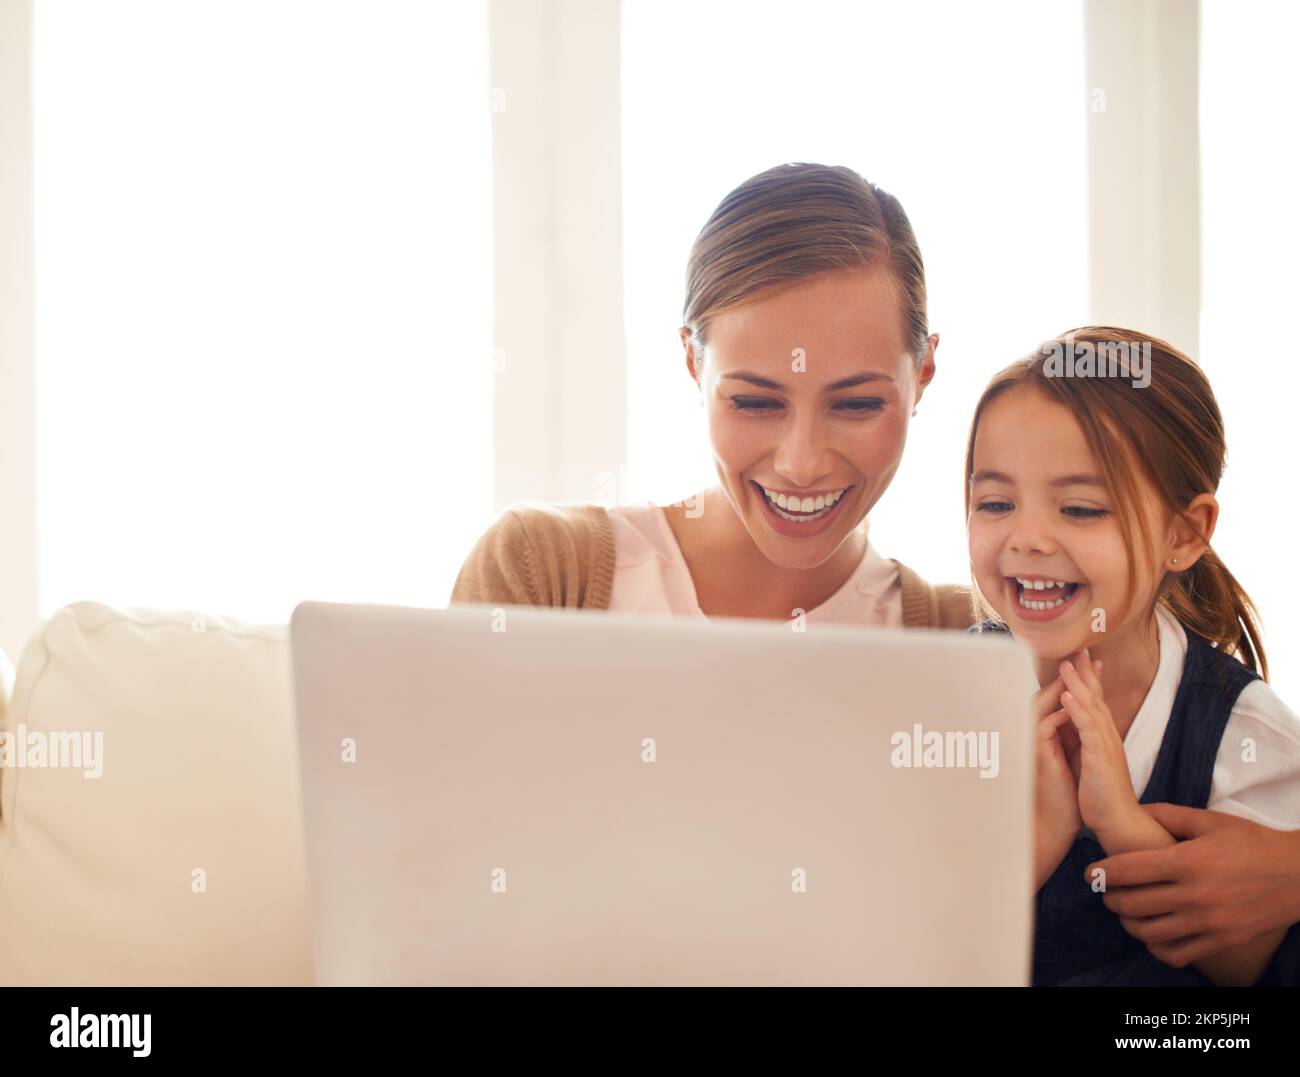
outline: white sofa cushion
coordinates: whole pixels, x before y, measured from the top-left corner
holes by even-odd
[[[284,626],[258,627],[187,613],[118,610],[84,601],[64,608],[40,626],[21,657],[3,729],[32,748],[54,748],[53,732],[72,731],[93,754],[95,734],[102,734],[101,776],[86,776],[89,754],[78,768],[12,764],[0,770],[0,984],[308,984],[312,980],[288,632]]]
[[[4,728],[3,723],[13,688],[14,670],[4,650],[0,647],[0,729]]]

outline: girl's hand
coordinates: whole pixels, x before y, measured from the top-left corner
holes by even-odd
[[[1059,708],[1060,696],[1066,684],[1059,676],[1055,681],[1035,694],[1032,707],[1033,716],[1036,721],[1035,750],[1036,771],[1035,792],[1035,890],[1039,889],[1060,863],[1077,837],[1082,825],[1078,801],[1077,779],[1061,737],[1062,726],[1070,730],[1068,712]]]
[[[1109,850],[1107,838],[1124,832],[1135,818],[1143,814],[1134,793],[1124,747],[1102,693],[1100,660],[1092,660],[1086,648],[1071,660],[1062,661],[1060,672],[1066,688],[1060,699],[1078,733],[1080,744],[1080,769],[1078,789],[1079,809],[1083,822],[1095,832],[1100,843]]]

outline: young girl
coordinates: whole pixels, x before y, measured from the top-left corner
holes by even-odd
[[[1108,855],[1177,843],[1140,805],[1162,801],[1240,815],[1280,830],[1300,829],[1300,721],[1270,689],[1257,617],[1249,597],[1209,546],[1220,511],[1215,496],[1225,461],[1224,426],[1212,391],[1198,365],[1163,341],[1123,328],[1091,327],[1068,332],[995,376],[976,406],[966,458],[968,535],[975,593],[988,628],[1007,630],[1034,655],[1041,689],[1033,699],[1037,728],[1034,984],[1250,984],[1268,981],[1281,962],[1280,947],[1300,947],[1300,930],[1274,930],[1178,970],[1156,960],[1103,904],[1104,880],[1084,877],[1087,865]]]

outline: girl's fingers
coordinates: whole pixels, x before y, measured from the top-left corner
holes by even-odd
[[[1055,736],[1058,728],[1070,719],[1069,711],[1061,709],[1040,719],[1037,727],[1039,735],[1045,739]]]
[[[1092,700],[1092,693],[1072,662],[1066,660],[1061,663],[1061,672],[1068,694],[1081,703],[1085,708],[1091,706]]]
[[[1087,689],[1072,670],[1065,673],[1065,679],[1079,686],[1080,696],[1072,688],[1062,693],[1061,703],[1070,713],[1073,729],[1077,731],[1079,746],[1073,753],[1068,747],[1065,752],[1073,770],[1078,763],[1077,774],[1082,775],[1083,752],[1086,747],[1090,758],[1106,768],[1114,767],[1118,771],[1124,759],[1124,749],[1106,704],[1098,698],[1079,698]]]
[[[1062,776],[1072,774],[1077,782],[1077,776],[1070,764],[1068,756],[1054,728],[1058,722],[1068,721],[1068,714],[1061,712],[1040,723],[1037,750],[1040,768],[1045,763]]]
[[[1064,682],[1059,675],[1054,681],[1034,694],[1032,708],[1035,717],[1040,719],[1057,708],[1060,694],[1064,687]]]
[[[1090,716],[1087,709],[1071,691],[1065,691],[1061,697],[1061,703],[1075,721],[1077,726],[1087,725]]]
[[[1081,745],[1077,728],[1072,721],[1058,728],[1057,734],[1067,755],[1077,754]]]
[[[1084,648],[1080,655],[1081,660],[1075,665],[1081,679],[1097,699],[1101,699],[1103,695],[1101,682],[1098,674],[1099,660],[1093,659],[1088,649]]]
[[[1064,708],[1062,708],[1043,721],[1050,724],[1054,732],[1062,725],[1070,721],[1070,713]]]
[[[1062,694],[1061,703],[1068,710],[1081,745],[1086,741],[1093,748],[1100,748],[1105,739],[1105,724],[1099,715],[1071,692],[1067,691]]]

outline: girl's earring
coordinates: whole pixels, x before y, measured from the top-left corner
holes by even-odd
[[[1177,564],[1178,562],[1178,557],[1177,559],[1176,557],[1172,559],[1172,564]]]

